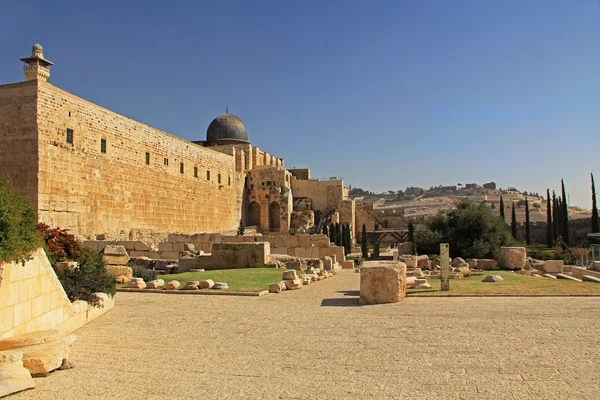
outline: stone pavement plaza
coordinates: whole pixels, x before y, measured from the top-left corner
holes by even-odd
[[[359,275],[343,270],[337,276],[296,291],[258,298],[238,297],[117,293],[115,309],[75,333],[80,337],[71,350],[75,369],[55,372],[48,377],[36,379],[37,389],[12,396],[17,399],[239,399],[343,399],[347,398],[480,399],[600,399],[600,300],[596,298],[408,298],[397,304],[358,307]]]

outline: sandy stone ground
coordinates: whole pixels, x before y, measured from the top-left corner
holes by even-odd
[[[403,399],[600,399],[600,300],[596,298],[408,298],[397,304],[358,307],[359,275],[349,271],[343,271],[335,277],[295,291],[260,298],[118,293],[114,310],[75,333],[80,337],[71,350],[75,369],[55,372],[48,377],[35,379],[38,388],[9,398],[26,399],[262,399]]]

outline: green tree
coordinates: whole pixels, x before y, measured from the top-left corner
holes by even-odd
[[[569,225],[568,210],[568,206],[566,192],[563,178],[561,180],[562,196],[562,204],[561,202],[562,210],[562,232],[561,232],[563,239],[564,243],[568,246],[570,244],[569,235]]]
[[[367,259],[369,258],[368,245],[368,238],[366,224],[363,224],[362,230],[361,241],[361,248],[362,258],[366,260]]]
[[[413,254],[415,251],[415,234],[414,225],[411,221],[409,224],[408,222],[408,232],[407,237],[408,235],[408,240],[412,245],[411,244],[412,249],[411,249]]]
[[[344,233],[345,239],[345,247],[346,255],[350,254],[352,250],[352,249],[351,229],[349,224],[346,224]]]
[[[378,239],[375,235],[375,239],[373,243],[373,251],[371,257],[373,259],[378,259],[380,256],[380,246],[379,237]]]
[[[43,240],[36,228],[37,216],[35,210],[26,198],[17,195],[10,190],[10,183],[9,179],[1,176],[0,181],[0,262],[26,262],[30,257],[32,252],[43,245]]]
[[[237,231],[237,235],[239,236],[243,236],[245,232],[245,225],[242,218],[240,220]]]
[[[528,199],[526,196],[525,203],[525,230],[526,244],[529,245],[531,244],[530,231],[530,217],[529,210]]]
[[[323,235],[328,236],[329,236],[328,231],[327,225],[325,224],[323,224]]]
[[[554,241],[553,230],[552,213],[552,209],[549,189],[547,189],[546,207],[547,207],[546,213],[547,213],[546,239],[547,243],[547,247],[550,248],[553,246]]]
[[[484,204],[477,204],[465,199],[460,201],[450,210],[441,210],[436,214],[428,218],[425,222],[427,229],[416,233],[417,250],[419,254],[430,254],[439,252],[439,243],[446,242],[450,244],[451,257],[474,258],[496,258],[500,247],[513,245],[515,242],[506,228],[506,224],[499,218],[493,215],[491,209]]]
[[[592,233],[596,233],[600,232],[600,229],[599,224],[600,224],[597,204],[596,199],[596,193],[594,179],[593,174],[591,174],[591,179],[592,201],[592,224],[591,229]]]
[[[505,223],[506,223],[505,213],[504,208],[505,210],[503,198],[501,195],[499,207],[500,211],[500,216]]]
[[[552,211],[553,221],[552,225],[553,233],[553,240],[555,241],[558,239],[559,235],[558,222],[557,201],[555,192],[553,189],[552,194]]]
[[[335,245],[338,246],[342,246],[342,238],[341,227],[339,223],[336,223],[335,226],[336,233],[335,234]]]
[[[512,206],[511,225],[511,233],[514,239],[516,240],[517,238],[517,225],[516,218],[515,205],[513,201]]]
[[[336,240],[336,235],[335,224],[331,223],[329,227],[329,232],[330,242],[335,244]]]

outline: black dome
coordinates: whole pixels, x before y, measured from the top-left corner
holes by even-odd
[[[223,140],[234,140],[248,142],[248,135],[247,130],[243,122],[239,118],[232,114],[222,114],[213,120],[208,127],[206,139],[209,142]]]

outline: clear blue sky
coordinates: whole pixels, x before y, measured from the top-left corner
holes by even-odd
[[[556,0],[270,1],[41,1],[1,0],[0,10],[4,20],[0,27],[0,84],[24,80],[19,57],[28,56],[37,37],[54,65],[50,83],[124,115],[190,140],[204,139],[208,123],[226,108],[244,120],[252,143],[285,160],[287,167],[311,167],[314,177],[342,176],[347,184],[373,191],[397,190],[412,185],[424,187],[441,184],[496,181],[500,186],[542,192],[547,188],[560,189],[560,177],[564,177],[572,204],[590,208],[589,172],[594,172],[600,187],[600,0]]]

